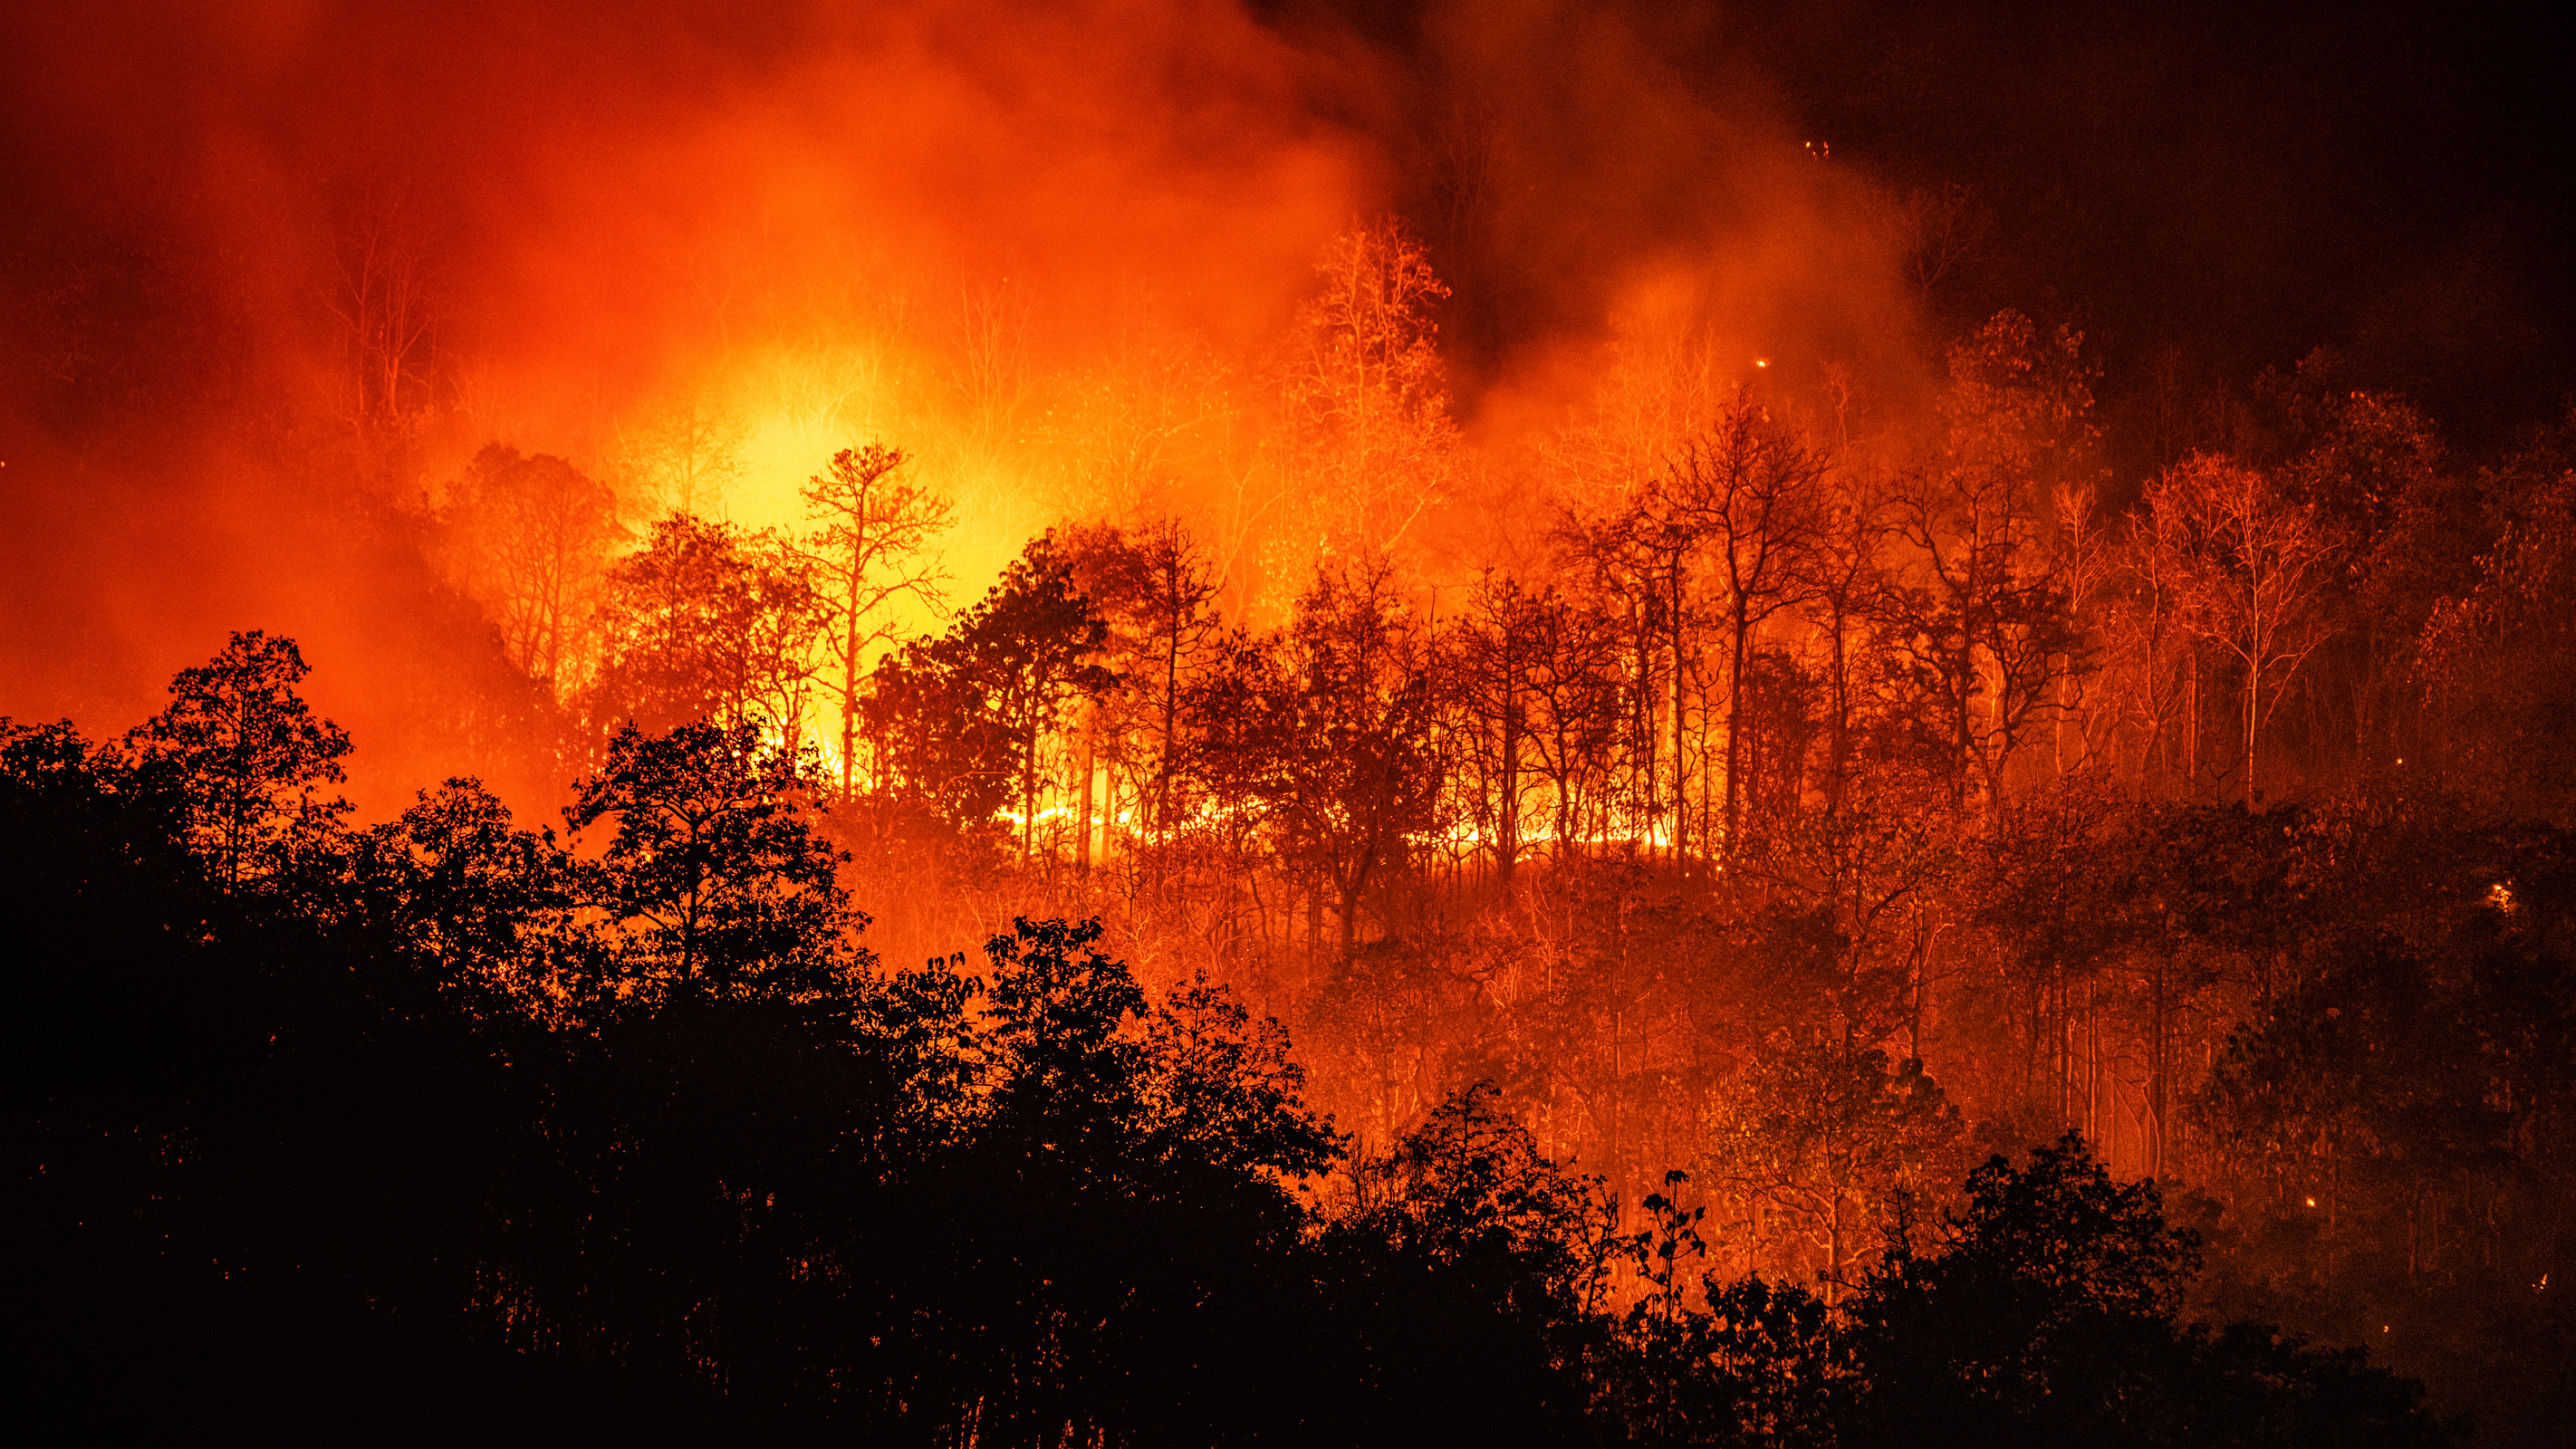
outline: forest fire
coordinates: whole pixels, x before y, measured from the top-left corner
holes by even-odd
[[[0,333],[0,835],[22,1333],[65,1433],[230,1422],[884,1437],[929,1443],[2551,1443],[2576,1343],[2548,1279],[2570,1247],[2576,1062],[2576,423],[2566,260],[2496,177],[2566,174],[2561,151],[2519,141],[2454,174],[2374,108],[2402,94],[2440,135],[2522,135],[2551,78],[2455,92],[2436,73],[2516,76],[2479,36],[2369,38],[2279,101],[2295,15],[2225,43],[2185,20],[2091,17],[2062,37],[2002,18],[1730,8],[929,3],[882,7],[252,6],[209,16],[144,1],[107,17],[11,19]]]

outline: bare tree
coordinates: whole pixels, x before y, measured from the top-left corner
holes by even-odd
[[[1005,279],[986,285],[961,287],[950,381],[962,426],[955,441],[971,465],[991,468],[1016,442],[1034,386],[1028,338],[1035,305],[1027,289]]]
[[[1525,816],[1532,787],[1545,778],[1534,766],[1539,746],[1534,733],[1535,676],[1544,666],[1539,652],[1547,642],[1555,599],[1531,595],[1516,579],[1487,572],[1471,592],[1465,615],[1442,632],[1435,645],[1445,697],[1455,709],[1462,746],[1457,755],[1473,792],[1467,805],[1479,825],[1499,879],[1508,884],[1524,850]]]
[[[1778,613],[1804,601],[1815,588],[1813,565],[1826,519],[1823,459],[1800,444],[1748,398],[1741,397],[1681,448],[1660,487],[1668,513],[1700,539],[1726,632],[1728,693],[1724,773],[1723,848],[1732,852],[1739,834],[1743,801],[1742,776],[1748,649],[1754,633]]]
[[[2116,569],[2098,614],[2107,643],[2113,696],[2121,725],[2136,737],[2136,775],[2141,787],[2151,788],[2161,772],[2170,778],[2178,756],[2185,788],[2198,771],[2196,722],[2187,707],[2199,669],[2192,615],[2197,599],[2183,522],[2173,509],[2149,507],[2134,512],[2115,552]]]
[[[559,458],[543,454],[523,456],[515,449],[495,444],[484,447],[451,486],[445,516],[457,570],[465,590],[481,602],[500,630],[510,659],[532,677],[558,685],[577,658],[576,632],[589,613],[609,548],[619,535],[613,492]]]
[[[1609,514],[1568,513],[1555,533],[1561,563],[1581,579],[1584,592],[1595,601],[1604,633],[1615,638],[1616,769],[1624,780],[1617,792],[1635,835],[1651,840],[1666,803],[1660,770],[1661,700],[1683,698],[1679,683],[1667,693],[1666,650],[1677,674],[1684,658],[1680,626],[1685,622],[1673,584],[1694,538],[1670,520],[1641,515],[1643,503],[1629,499]],[[1677,852],[1684,842],[1676,836],[1671,845]]]
[[[701,516],[722,514],[725,493],[746,471],[742,455],[749,431],[742,419],[694,391],[651,410],[638,425],[621,433],[620,448],[624,469],[639,493],[651,497],[675,513]]]
[[[338,413],[350,430],[359,477],[371,483],[386,482],[396,450],[413,435],[429,402],[430,384],[424,368],[442,302],[428,240],[403,194],[370,188],[335,243],[336,283],[325,300],[336,322],[342,358],[335,390]]]
[[[1047,456],[1045,472],[1054,506],[1064,515],[1145,524],[1183,510],[1190,500],[1187,484],[1223,464],[1235,418],[1226,359],[1203,341],[1160,325],[1132,301],[1111,324],[1099,361],[1067,374],[1049,394],[1050,405],[1037,432]]]
[[[1868,494],[1849,493],[1829,504],[1809,557],[1804,610],[1823,642],[1827,748],[1825,792],[1829,809],[1841,809],[1854,771],[1855,722],[1862,691],[1860,676],[1873,620],[1883,613],[1890,582],[1882,555],[1889,530],[1884,500]]]
[[[2098,477],[2089,366],[2080,355],[2080,335],[2062,326],[2045,334],[2018,313],[2003,312],[1949,353],[1950,383],[1941,403],[1946,431],[1939,456],[1901,482],[1892,499],[1897,536],[1913,547],[1923,584],[1891,593],[1885,620],[1913,694],[1936,712],[1951,762],[1953,809],[1966,810],[1971,770],[1980,778],[1989,820],[2002,820],[2010,765],[2032,726],[2063,708],[2066,676],[2091,669],[2089,644],[2073,616],[2071,561],[2060,544],[2056,502],[2090,485]]]
[[[1543,457],[1567,497],[1567,511],[1555,535],[1561,557],[1626,624],[1628,677],[1622,689],[1627,716],[1621,752],[1627,801],[1639,834],[1652,838],[1670,813],[1669,849],[1677,860],[1689,849],[1689,703],[1695,676],[1693,628],[1702,613],[1693,578],[1702,561],[1702,521],[1672,489],[1672,464],[1742,396],[1735,357],[1707,328],[1636,326],[1632,320],[1605,350],[1603,383],[1585,414],[1549,441]]]
[[[1938,299],[1968,268],[1988,254],[1994,230],[1994,219],[1969,186],[1951,182],[1936,190],[1915,187],[1894,205],[1892,219],[1903,244],[1907,276],[1924,297]]]
[[[1301,346],[1280,377],[1289,432],[1288,468],[1300,481],[1299,497],[1326,510],[1315,522],[1327,546],[1362,555],[1395,549],[1424,510],[1439,497],[1453,461],[1455,427],[1450,418],[1432,308],[1449,294],[1419,243],[1391,221],[1336,238],[1316,265],[1323,287],[1301,314]]]
[[[840,708],[840,784],[845,798],[854,788],[853,764],[870,652],[895,640],[900,625],[889,607],[906,597],[933,609],[939,605],[944,574],[926,551],[932,540],[951,526],[952,501],[901,475],[906,459],[900,450],[874,443],[835,453],[825,473],[812,476],[800,491],[809,517],[822,525],[799,542],[799,549],[812,563],[826,623],[821,633],[829,664],[822,681]]]
[[[2007,488],[1989,475],[1946,471],[1918,477],[1897,499],[1898,534],[1919,552],[1926,584],[1891,592],[1885,623],[1911,689],[1931,707],[1948,751],[1954,809],[1966,810],[1973,770],[1990,819],[2002,818],[2009,767],[2032,726],[2059,705],[2052,683],[2061,657],[2089,668],[2089,648],[2076,626],[2065,580],[2045,555],[2035,559],[2019,540]]]
[[[2311,504],[2293,504],[2264,474],[2223,457],[2200,454],[2149,482],[2142,498],[2149,516],[2171,516],[2191,570],[2194,629],[2242,669],[2241,727],[2247,801],[2260,801],[2258,736],[2302,663],[2332,632],[2324,604],[2343,541]]]

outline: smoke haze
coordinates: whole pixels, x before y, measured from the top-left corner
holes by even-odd
[[[961,503],[950,566],[967,598],[1027,536],[1070,512],[1177,511],[1217,535],[1252,513],[1262,379],[1333,235],[1400,211],[1456,291],[1443,317],[1457,413],[1505,465],[1583,399],[1610,333],[1690,333],[1735,369],[1775,352],[1794,383],[1831,361],[1909,394],[1923,354],[1869,184],[1812,162],[1753,74],[1689,79],[1657,57],[1666,40],[1615,17],[1535,5],[1432,9],[1396,44],[1322,16],[1261,19],[1229,4],[1148,1],[1077,6],[422,6],[127,7],[21,16],[10,85],[14,371],[7,389],[10,593],[5,710],[117,728],[154,708],[157,682],[244,626],[305,639],[318,702],[359,736],[361,797],[378,806],[466,760],[422,733],[420,691],[493,670],[470,607],[442,587],[357,505],[421,508],[484,442],[554,453],[613,480],[641,437],[693,416],[733,426],[740,473],[694,506],[754,528],[798,523],[797,485],[837,448],[879,437],[908,449]],[[1142,405],[1162,414],[1154,479],[1103,492],[1082,458]],[[1456,563],[1472,567],[1481,497],[1467,489],[1446,500]],[[636,517],[672,499],[628,496]]]

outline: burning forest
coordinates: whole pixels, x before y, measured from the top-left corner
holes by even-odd
[[[639,1433],[967,1444],[2550,1444],[2576,1377],[2565,1277],[2576,1227],[2576,416],[2563,119],[2513,41],[2422,19],[2321,39],[2322,17],[1750,7],[1139,4],[164,8],[10,18],[0,258],[0,900],[5,900],[14,1344],[44,1432]]]

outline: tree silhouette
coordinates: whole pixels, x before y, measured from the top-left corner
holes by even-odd
[[[627,992],[800,995],[825,989],[860,958],[851,939],[867,918],[852,909],[836,878],[837,850],[817,836],[807,816],[817,783],[805,761],[763,741],[755,724],[697,722],[651,737],[629,724],[612,739],[603,773],[583,783],[565,821],[575,833],[613,817],[615,831],[596,863],[584,863],[582,891],[622,936],[618,954]]]
[[[1968,1177],[1965,1208],[1928,1240],[1901,1223],[1885,1262],[1868,1274],[1837,1313],[1795,1286],[1702,1278],[1702,1307],[1673,1292],[1674,1267],[1697,1243],[1697,1215],[1657,1196],[1647,1202],[1656,1224],[1627,1242],[1646,1267],[1648,1290],[1604,1354],[1595,1403],[1611,1414],[1617,1442],[1648,1444],[1830,1445],[1858,1449],[1905,1444],[2353,1444],[2434,1447],[2451,1441],[2419,1405],[2420,1391],[2349,1352],[2318,1352],[2252,1322],[2184,1323],[2185,1293],[2201,1261],[2197,1235],[2166,1223],[2153,1185],[2116,1183],[2072,1133],[2017,1166],[1998,1155]]]
[[[1967,1210],[1944,1228],[1937,1252],[1920,1252],[1903,1237],[1852,1305],[1851,1353],[1866,1388],[1840,1438],[1846,1444],[1978,1442],[2009,1445],[2069,1443],[2298,1442],[2302,1431],[2353,1443],[2434,1445],[2446,1438],[2414,1405],[2414,1392],[2383,1373],[2361,1370],[2348,1358],[2304,1352],[2249,1324],[2218,1334],[2178,1326],[2184,1290],[2201,1265],[2199,1238],[2165,1223],[2151,1183],[2117,1184],[2071,1133],[2056,1145],[2035,1148],[2022,1168],[1996,1156],[1969,1177]],[[2265,1406],[2272,1412],[2234,1419],[2234,1412]]]
[[[314,715],[294,688],[310,672],[293,640],[254,631],[233,634],[224,651],[206,665],[185,669],[171,682],[171,705],[125,737],[145,772],[170,781],[190,804],[190,838],[211,862],[214,877],[230,891],[292,873],[325,849],[351,807],[344,798],[321,798],[321,789],[347,779],[342,761],[353,748],[344,730]]]
[[[1926,480],[1899,500],[1899,532],[1925,559],[1931,583],[1892,592],[1883,606],[1904,690],[1919,700],[1937,730],[1954,809],[1964,814],[1973,789],[1989,821],[2003,817],[2010,764],[2034,723],[2058,705],[2052,685],[2058,660],[2086,653],[2063,582],[2050,572],[2025,570],[2009,495],[1978,474]]]
[[[607,575],[602,608],[603,660],[592,690],[594,715],[605,727],[632,720],[650,731],[691,722],[760,719],[792,744],[800,738],[811,651],[820,623],[808,564],[768,539],[680,513],[655,523],[642,549],[619,562]]]
[[[582,869],[550,832],[517,829],[506,806],[477,780],[453,777],[398,816],[367,833],[355,863],[353,884],[398,946],[426,964],[442,988],[466,991],[477,1011],[516,1010],[541,1019],[574,1020],[597,1003],[604,981],[603,942],[583,918]]]
[[[442,517],[453,539],[451,548],[464,588],[482,602],[500,630],[509,659],[528,674],[560,689],[581,651],[578,632],[587,624],[610,544],[619,536],[614,493],[561,459],[543,453],[524,457],[515,449],[487,443],[453,482]]]
[[[2004,312],[1952,350],[1940,455],[1896,488],[1892,502],[1896,534],[1916,555],[1924,582],[1887,595],[1883,608],[1908,689],[1934,714],[1952,785],[1953,808],[1964,815],[1973,783],[1990,822],[2002,819],[2011,763],[2034,723],[2065,706],[2060,676],[2089,668],[2089,648],[2074,617],[2066,555],[2053,526],[2070,499],[2086,495],[2096,480],[2090,368],[2079,356],[2080,336],[2062,327],[2046,337],[2018,313]]]
[[[1456,1433],[1484,1441],[1571,1442],[1581,1433],[1584,1395],[1578,1372],[1598,1332],[1584,1311],[1597,1300],[1613,1252],[1612,1215],[1598,1182],[1568,1174],[1539,1153],[1527,1130],[1497,1106],[1497,1089],[1483,1082],[1450,1094],[1414,1132],[1355,1170],[1353,1211],[1329,1226],[1324,1245],[1345,1283],[1361,1290],[1352,1304],[1374,1361],[1375,1416],[1388,1431],[1431,1436]],[[1467,1326],[1464,1333],[1442,1332],[1442,1322]]]
[[[1269,807],[1281,852],[1334,893],[1344,955],[1357,943],[1362,911],[1371,888],[1404,865],[1414,835],[1429,820],[1437,784],[1429,746],[1430,710],[1422,639],[1395,599],[1386,567],[1380,563],[1353,570],[1319,573],[1281,642],[1283,670],[1270,679],[1261,699],[1261,794]]]
[[[879,666],[869,719],[890,789],[932,803],[959,830],[985,825],[1004,802],[1015,802],[1021,859],[1034,855],[1042,794],[1053,782],[1046,750],[1067,708],[1077,699],[1097,699],[1118,685],[1117,676],[1096,661],[1108,638],[1107,623],[1075,584],[1072,563],[1049,534],[1032,541],[979,603],[961,613],[944,636],[917,640]]]
[[[1711,853],[1735,853],[1743,815],[1747,680],[1755,631],[1775,615],[1802,603],[1815,588],[1814,559],[1824,522],[1824,461],[1802,447],[1747,399],[1740,398],[1705,430],[1684,443],[1660,487],[1672,516],[1702,538],[1728,643],[1722,833]]]
[[[880,661],[872,673],[866,707],[866,726],[871,763],[870,790],[876,802],[900,814],[920,812],[952,834],[972,836],[991,826],[1014,795],[1016,751],[1006,729],[993,714],[979,676],[963,666],[971,661],[954,637],[916,640]]]
[[[924,552],[933,539],[951,526],[951,502],[901,474],[907,459],[902,452],[879,443],[837,451],[824,474],[812,476],[800,491],[810,519],[821,519],[821,527],[799,546],[814,562],[818,610],[826,619],[818,634],[829,662],[824,684],[840,707],[839,773],[842,796],[852,793],[869,651],[892,640],[900,623],[886,612],[900,598],[935,608],[943,575]]]
[[[1508,882],[1527,849],[1525,818],[1541,773],[1537,768],[1541,706],[1535,677],[1546,667],[1539,653],[1550,634],[1552,599],[1532,598],[1516,580],[1488,572],[1470,595],[1466,615],[1445,629],[1437,644],[1442,697],[1452,705],[1464,783],[1472,792],[1464,808],[1500,880]]]
[[[1142,811],[1138,834],[1159,841],[1178,824],[1173,790],[1181,778],[1185,699],[1192,685],[1223,646],[1223,622],[1214,607],[1219,585],[1208,562],[1177,519],[1165,519],[1131,532],[1108,526],[1068,531],[1066,546],[1077,583],[1105,618],[1110,664],[1125,686],[1090,733],[1106,741],[1114,762],[1135,779],[1135,797]]]

